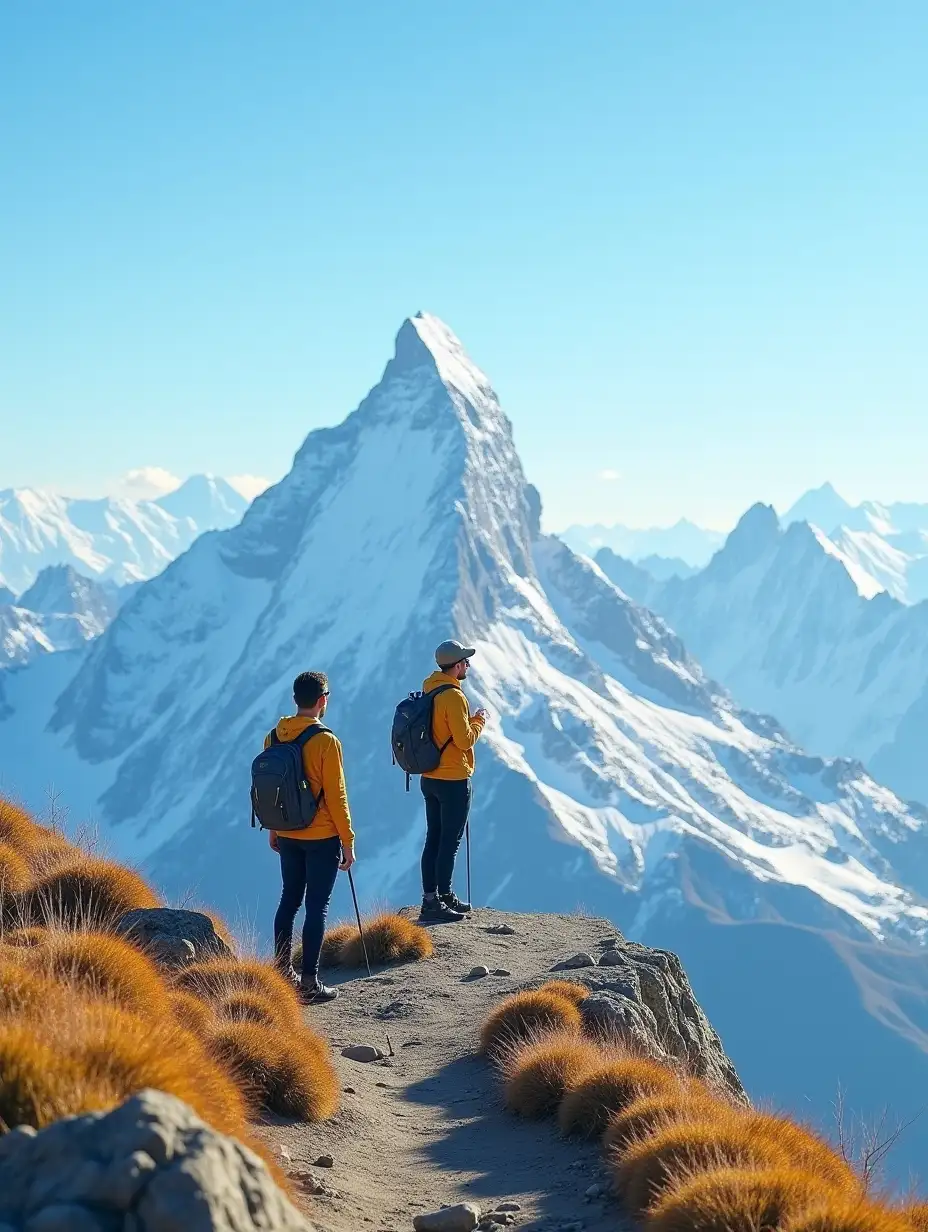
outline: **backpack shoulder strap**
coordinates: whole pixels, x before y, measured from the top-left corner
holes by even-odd
[[[275,727],[268,733],[267,740],[267,747],[271,747],[280,743],[279,737],[277,735]]]
[[[449,690],[458,688],[458,686],[451,684],[444,684],[431,691],[428,695],[432,700],[442,693]]]
[[[298,747],[301,748],[313,738],[317,735],[327,732],[332,734],[330,729],[320,724],[311,724],[291,742]]]

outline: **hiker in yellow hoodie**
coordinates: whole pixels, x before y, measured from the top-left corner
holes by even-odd
[[[461,685],[468,672],[470,660],[476,652],[453,639],[442,643],[434,653],[438,667],[423,683],[423,693],[429,693],[446,686],[434,701],[432,713],[432,738],[438,749],[442,750],[438,768],[422,774],[421,785],[426,811],[426,838],[421,861],[423,896],[420,920],[433,923],[460,921],[472,907],[454,894],[452,884],[455,858],[466,827],[472,798],[471,780],[475,767],[474,747],[485,725],[487,714],[481,707],[472,715]]]
[[[303,745],[302,758],[308,784],[319,803],[311,824],[302,830],[290,830],[285,834],[269,830],[270,847],[279,853],[282,879],[282,894],[274,922],[275,960],[282,972],[299,985],[302,999],[309,1004],[335,1000],[338,992],[320,982],[318,970],[329,902],[339,870],[348,871],[354,862],[354,836],[348,803],[340,741],[325,728]],[[281,743],[292,742],[312,725],[319,725],[327,709],[329,686],[326,674],[319,672],[305,672],[296,677],[292,688],[297,715],[281,718],[264,743],[269,748],[274,733]],[[292,935],[295,917],[305,898],[305,917],[302,935],[302,974],[298,977],[292,966]]]

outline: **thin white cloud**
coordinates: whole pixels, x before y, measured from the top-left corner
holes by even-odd
[[[598,477],[602,482],[615,482],[621,480],[621,473],[613,469],[608,468],[599,472]]]
[[[156,499],[178,488],[182,481],[166,469],[158,466],[149,466],[131,470],[108,485],[109,495],[135,501]]]
[[[253,500],[270,486],[273,481],[265,477],[248,474],[227,476],[227,482],[243,497],[248,500]]]

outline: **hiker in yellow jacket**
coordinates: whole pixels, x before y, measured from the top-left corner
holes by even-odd
[[[466,828],[472,797],[471,781],[475,767],[474,747],[485,725],[487,714],[481,707],[472,715],[460,683],[467,677],[470,660],[476,651],[453,640],[442,642],[435,652],[438,669],[423,682],[423,693],[430,693],[442,686],[452,685],[435,698],[432,714],[432,739],[442,753],[438,768],[422,775],[421,785],[426,811],[426,838],[421,861],[423,896],[420,920],[433,923],[461,921],[472,906],[455,896],[452,886],[455,857]]]
[[[308,783],[319,804],[311,826],[282,834],[269,831],[270,846],[280,855],[282,892],[274,923],[276,964],[299,987],[303,1001],[311,1004],[335,1000],[338,991],[320,983],[318,970],[328,908],[338,871],[348,871],[354,862],[354,837],[347,797],[341,746],[337,737],[326,729],[307,741],[302,750],[303,765]],[[274,729],[279,742],[291,742],[312,724],[319,724],[327,709],[330,685],[324,672],[305,672],[296,677],[292,688],[297,715],[281,718]],[[302,938],[302,973],[298,976],[292,966],[292,936],[295,917],[305,898],[305,916]],[[270,732],[264,743],[266,749],[272,741]]]

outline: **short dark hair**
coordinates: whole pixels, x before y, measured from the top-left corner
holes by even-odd
[[[293,695],[296,706],[301,709],[308,709],[314,706],[328,691],[329,686],[327,674],[321,672],[311,671],[298,674],[293,683]]]

